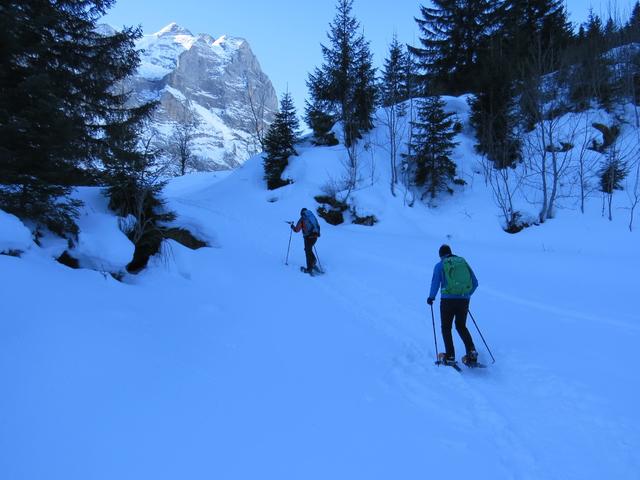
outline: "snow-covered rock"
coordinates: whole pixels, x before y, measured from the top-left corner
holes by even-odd
[[[27,227],[15,216],[4,211],[0,210],[0,253],[4,253],[23,252],[29,249],[33,243],[31,233]]]
[[[76,222],[79,228],[78,240],[70,253],[74,257],[78,259],[81,267],[99,271],[115,273],[124,271],[127,264],[131,262],[135,249],[133,244],[125,234],[121,227],[123,221],[113,214],[108,208],[108,201],[99,188],[78,188],[77,197],[85,203]]]

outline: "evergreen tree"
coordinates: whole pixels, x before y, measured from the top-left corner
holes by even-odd
[[[505,42],[500,36],[491,36],[489,45],[482,51],[481,60],[484,67],[477,79],[481,88],[478,94],[470,99],[471,113],[470,123],[475,128],[477,141],[476,150],[491,160],[496,168],[503,168],[515,165],[521,159],[521,143],[516,133],[519,122],[519,115],[517,109],[517,99],[515,73],[509,69],[502,68],[507,56]]]
[[[114,2],[110,0],[35,0],[31,1],[5,0],[0,7],[0,183],[4,185],[0,192],[0,207],[60,233],[76,229],[73,221],[78,203],[67,198],[71,184],[86,183],[94,180],[93,160],[97,160],[105,144],[105,131],[113,109],[121,106],[121,94],[114,91],[114,85],[136,70],[139,56],[134,47],[134,42],[142,33],[137,29],[128,28],[107,37],[96,32],[97,21]]]
[[[475,91],[476,87],[474,81],[476,72],[480,67],[477,62],[478,51],[485,36],[490,32],[495,21],[496,0],[432,0],[432,7],[420,6],[421,18],[415,18],[421,33],[420,42],[422,47],[412,49],[426,78],[430,83],[432,91],[439,93],[456,94]]]
[[[398,152],[403,141],[404,124],[400,121],[407,113],[407,105],[403,102],[409,98],[409,87],[407,61],[408,53],[401,47],[395,34],[389,47],[388,56],[385,60],[380,86],[380,100],[383,107],[384,115],[383,123],[386,128],[388,139],[387,144],[390,157],[391,185],[391,191],[395,196],[395,186],[398,181],[398,170],[397,166]]]
[[[580,44],[576,46],[574,54],[575,64],[569,79],[570,98],[581,108],[587,108],[592,99],[597,99],[606,109],[611,105],[613,98],[613,77],[611,69],[611,62],[605,55],[607,45],[604,27],[599,16],[590,11],[588,19],[584,27],[584,38]]]
[[[307,84],[310,91],[311,100],[307,105],[306,117],[318,140],[328,132],[325,126],[329,118],[333,122],[342,120],[345,144],[349,146],[364,132],[372,128],[372,117],[374,112],[376,97],[375,70],[372,65],[372,56],[369,49],[369,44],[359,32],[359,24],[352,14],[352,0],[338,0],[336,16],[330,26],[328,46],[322,45],[323,65],[310,74]],[[324,127],[319,131],[314,129],[319,126]]]
[[[608,219],[612,221],[613,213],[613,197],[615,190],[623,190],[623,181],[629,173],[628,166],[619,156],[619,152],[614,147],[609,149],[605,163],[598,172],[600,182],[600,189],[607,200],[608,208]],[[603,204],[603,216],[604,214],[604,202]]]
[[[380,87],[380,99],[383,107],[389,107],[393,105],[397,105],[409,98],[409,88],[407,78],[407,54],[399,43],[395,34],[390,45],[388,55],[384,63]]]
[[[412,52],[412,48],[407,45],[404,54],[403,75],[406,82],[406,91],[407,99],[417,98],[423,95],[423,91],[425,86],[421,79],[421,75],[419,73],[419,66],[415,56]]]
[[[600,181],[600,191],[607,194],[612,194],[616,190],[623,190],[623,185],[622,183],[628,174],[628,168],[624,163],[617,159],[609,159],[601,168],[598,173]]]
[[[626,37],[628,41],[636,42],[640,41],[640,1],[637,1],[634,6],[631,14],[630,19],[625,28]]]
[[[268,189],[272,190],[291,183],[291,180],[283,180],[281,176],[287,165],[289,157],[293,155],[297,155],[295,148],[299,135],[299,124],[293,101],[290,94],[287,91],[280,102],[280,109],[269,129],[265,137],[264,143],[266,156],[264,160],[265,179],[267,182]]]
[[[316,145],[323,145],[330,146],[337,145],[339,142],[332,131],[333,126],[335,122],[335,117],[331,114],[326,112],[331,111],[331,103],[316,99],[311,101],[307,100],[305,107],[305,120],[313,132],[313,136],[312,143]]]
[[[452,140],[456,134],[454,127],[453,114],[444,111],[444,102],[437,96],[425,97],[419,101],[417,119],[413,124],[414,128],[413,143],[409,145],[410,154],[406,157],[414,173],[414,181],[416,185],[425,187],[425,191],[432,199],[440,192],[446,190],[453,179],[456,171],[456,165],[451,159],[451,154],[457,143]]]
[[[499,15],[501,20],[500,33],[508,46],[509,51],[508,55],[509,63],[519,70],[522,61],[527,59],[537,50],[544,52],[560,52],[567,48],[573,36],[572,29],[562,0],[506,0],[502,5]],[[557,65],[551,65],[550,71],[556,70]],[[558,53],[557,58],[561,58]]]
[[[100,155],[104,168],[102,175],[110,201],[110,208],[120,216],[125,217],[129,215],[137,216],[141,204],[147,202],[146,196],[159,194],[164,183],[159,181],[160,173],[156,166],[156,153],[151,146],[151,142],[141,142],[142,131],[145,123],[149,118],[156,104],[146,104],[140,107],[128,109],[123,102],[119,109],[112,109],[109,116],[111,121],[105,128],[105,139]]]

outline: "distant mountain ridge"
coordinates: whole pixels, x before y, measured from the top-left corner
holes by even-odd
[[[158,32],[143,36],[136,44],[141,51],[141,63],[136,76],[129,80],[127,87],[132,88],[135,101],[160,100],[160,105],[153,118],[153,124],[162,139],[168,140],[176,123],[184,122],[187,110],[193,112],[199,123],[194,141],[194,152],[198,158],[198,169],[217,170],[237,167],[260,149],[255,137],[256,127],[265,129],[272,120],[278,106],[278,99],[274,88],[245,39],[223,35],[216,38],[208,34],[193,34],[187,29],[175,23],[171,23]]]

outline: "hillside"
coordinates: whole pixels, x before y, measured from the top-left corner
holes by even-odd
[[[640,340],[640,316],[631,301],[637,292],[638,234],[629,232],[624,214],[602,219],[600,197],[590,198],[583,216],[572,199],[564,199],[557,218],[514,235],[506,234],[467,129],[463,128],[455,154],[459,176],[467,182],[429,207],[421,201],[408,208],[404,192],[391,196],[383,127],[378,127],[361,141],[361,182],[351,198],[360,214],[374,214],[379,220],[374,227],[322,224],[322,235],[316,247],[326,275],[311,278],[297,269],[303,263],[302,238],[294,234],[288,266],[284,264],[290,233],[285,221],[296,219],[301,207],[316,208],[315,195],[344,173],[345,148],[301,146],[284,174],[295,183],[272,192],[265,189],[260,155],[229,174],[199,173],[172,180],[164,192],[169,206],[178,214],[178,220],[212,245],[194,252],[171,241],[142,274],[118,280],[91,269],[70,270],[50,259],[55,240],[32,244],[16,217],[0,216],[3,227],[16,233],[11,242],[0,236],[0,249],[23,249],[22,259],[0,254],[3,294],[0,311],[0,374],[5,381],[0,403],[0,471],[9,479],[335,479],[413,479],[432,477],[491,479],[635,479],[640,470],[635,349]],[[456,371],[436,366],[431,314],[425,302],[438,249],[445,242],[471,263],[481,283],[470,308],[497,361],[487,369]],[[97,189],[77,190],[86,203],[80,228],[85,262],[101,258],[100,264],[126,257],[126,241],[110,251],[98,241],[123,237]],[[448,107],[466,121],[466,101],[448,98]],[[484,363],[491,360],[470,320],[469,324]],[[536,212],[521,198],[519,208]],[[454,333],[459,356],[463,347]]]

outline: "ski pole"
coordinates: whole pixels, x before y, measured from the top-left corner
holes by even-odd
[[[313,246],[315,254],[319,266],[320,268],[320,270],[324,271],[323,270],[315,245]]]
[[[492,363],[495,363],[496,361],[487,344],[471,312],[469,310],[469,314],[475,326],[478,331],[485,346],[492,359]]]
[[[436,330],[435,325],[435,321],[433,309],[433,305],[430,305],[431,311],[432,322],[434,338],[434,341],[436,353],[436,362],[439,366],[439,355],[437,341]]]
[[[286,258],[285,263],[285,265],[288,265],[288,260],[290,249],[291,242],[292,236],[292,231],[290,228],[290,235],[288,245]],[[287,221],[286,223],[290,225],[290,226],[293,225],[293,222],[291,222]]]

